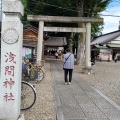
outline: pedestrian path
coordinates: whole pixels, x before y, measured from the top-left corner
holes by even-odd
[[[84,79],[80,77],[79,73],[75,72],[73,76],[72,84],[70,85],[65,85],[64,82],[64,76],[62,68],[62,62],[60,61],[53,61],[52,59],[51,64],[51,68],[52,78],[54,82],[54,87],[56,104],[57,116],[57,120],[120,120],[120,107],[118,106],[112,101],[97,90],[92,87],[86,83]]]

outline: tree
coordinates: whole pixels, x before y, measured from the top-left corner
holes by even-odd
[[[21,0],[25,2],[26,10],[26,14],[41,15],[61,16],[86,17],[91,17],[100,18],[100,17],[99,13],[103,11],[111,1],[111,0],[76,0]],[[81,64],[83,60],[84,62],[84,51],[85,37],[85,33],[79,33],[81,34],[77,34],[78,38],[78,47],[77,54],[78,60],[79,60]],[[97,24],[92,24],[92,37],[96,36],[97,35],[102,33],[100,32],[102,28],[102,24],[95,23]],[[71,24],[55,23],[44,23],[48,25],[49,26],[53,26],[51,25],[58,26],[71,26]],[[58,33],[62,36],[66,35],[67,37],[73,40],[75,40],[72,38],[74,37],[72,33],[71,34],[67,33]],[[84,23],[81,23],[77,24],[72,24],[72,26],[76,26],[84,28],[85,27],[86,27]],[[74,41],[73,42],[70,43],[74,43]]]
[[[23,3],[25,7],[25,15],[23,20],[25,21],[26,16],[27,14],[40,15],[40,14],[42,15],[65,16],[69,16],[92,17],[101,17],[97,14],[100,12],[104,10],[109,2],[111,1],[109,0],[88,0],[90,1],[86,0],[66,0],[68,1],[64,0],[49,0],[51,1],[47,0],[22,0]],[[101,24],[95,24],[97,25],[92,25],[92,35],[93,37],[97,35],[99,31],[103,28],[101,27],[97,27]]]
[[[96,18],[101,17],[97,14],[102,11],[103,11],[110,2],[110,0],[90,0],[89,2],[86,0],[76,0],[76,4],[78,11],[78,17],[98,17]],[[85,56],[84,58],[85,44],[85,33],[84,33],[80,34],[80,35],[78,39],[78,50],[77,55],[79,63],[81,63],[82,63],[82,65],[85,60],[84,61]],[[96,24],[96,26],[93,25],[92,28],[92,35],[95,35],[101,28],[100,29],[99,24]],[[83,27],[84,29],[85,25],[86,24],[82,23],[77,25],[80,27]]]
[[[28,5],[28,1],[26,0],[21,0],[22,4],[23,2],[24,8],[24,15],[21,19],[24,25],[29,24],[29,21],[27,19],[27,15],[29,14],[28,10],[29,12]]]

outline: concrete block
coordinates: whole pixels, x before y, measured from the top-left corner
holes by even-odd
[[[92,74],[93,73],[93,69],[91,68],[83,68],[82,71],[83,74]]]

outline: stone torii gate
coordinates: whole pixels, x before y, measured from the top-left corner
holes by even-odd
[[[37,52],[37,61],[41,61],[42,52],[43,40],[43,31],[60,32],[78,32],[78,33],[82,32],[86,32],[86,36],[85,49],[86,54],[85,55],[85,59],[86,57],[85,62],[85,73],[87,72],[89,73],[90,68],[91,70],[91,66],[90,49],[91,33],[91,23],[96,22],[103,22],[103,19],[101,18],[97,19],[97,18],[79,17],[69,17],[53,16],[47,16],[29,15],[28,18],[29,21],[39,22],[39,30],[38,35]],[[82,28],[60,27],[50,27],[44,26],[44,22],[52,22],[69,23],[86,23],[86,28]]]

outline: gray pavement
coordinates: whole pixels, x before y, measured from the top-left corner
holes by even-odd
[[[83,79],[85,78],[80,77],[79,72],[75,71],[73,75],[73,79],[71,85],[65,85],[64,82],[64,76],[62,68],[62,61],[56,60],[52,60],[50,61],[51,67],[52,78],[54,82],[55,99],[56,103],[57,119],[58,120],[120,120],[120,107],[107,97],[104,95],[102,93],[91,86]]]

